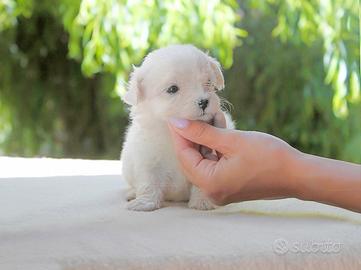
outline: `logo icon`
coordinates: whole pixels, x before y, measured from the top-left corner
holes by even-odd
[[[278,239],[276,239],[273,243],[273,251],[277,254],[281,255],[285,254],[289,251],[288,242],[286,239],[280,238]]]

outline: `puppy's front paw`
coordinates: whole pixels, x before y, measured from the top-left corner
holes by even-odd
[[[188,204],[189,208],[191,208],[201,210],[211,210],[216,208],[216,207],[200,190],[200,189],[194,186],[192,186],[190,198]]]
[[[148,198],[138,197],[140,198],[135,198],[135,199],[127,203],[126,207],[128,210],[137,211],[152,211],[160,208],[161,207],[161,203],[158,201],[153,201]]]
[[[189,208],[191,208],[199,210],[210,210],[215,209],[214,203],[213,205],[210,200],[204,197],[196,196],[192,196],[194,197],[191,197],[188,204]]]

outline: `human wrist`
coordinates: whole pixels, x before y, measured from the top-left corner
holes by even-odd
[[[282,165],[280,174],[281,184],[285,194],[285,197],[290,197],[299,198],[299,199],[303,196],[304,192],[304,186],[302,183],[302,177],[303,173],[302,173],[305,157],[306,154],[294,148],[290,147],[283,155],[281,161]]]
[[[293,155],[293,157],[290,161],[288,172],[288,179],[292,196],[298,199],[303,200],[316,200],[322,197],[319,191],[319,186],[323,184],[322,179],[320,172],[323,171],[322,166],[318,157],[298,151]],[[317,185],[314,184],[317,183]]]

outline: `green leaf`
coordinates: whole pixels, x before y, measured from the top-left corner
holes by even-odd
[[[333,55],[331,59],[330,65],[328,67],[327,74],[325,78],[325,83],[330,84],[334,79],[338,68],[339,58],[335,55]]]
[[[359,102],[360,100],[360,79],[356,72],[354,71],[352,71],[350,78],[350,83],[349,81],[350,87],[350,93],[349,98],[350,102],[355,103]]]

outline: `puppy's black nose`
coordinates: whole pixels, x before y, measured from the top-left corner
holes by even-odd
[[[208,105],[209,101],[208,99],[201,99],[198,103],[199,107],[203,110],[205,110]]]

